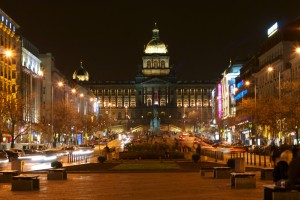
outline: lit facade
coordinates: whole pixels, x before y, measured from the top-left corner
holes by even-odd
[[[99,114],[99,106],[94,94],[85,88],[72,81],[68,81],[64,75],[55,67],[55,58],[50,52],[45,54],[40,54],[40,59],[41,59],[44,72],[43,85],[42,92],[43,90],[42,101],[42,123],[46,125],[47,129],[44,134],[43,141],[45,143],[53,143],[54,139],[55,139],[57,143],[74,144],[81,144],[87,142],[89,138],[86,132],[86,126],[81,129],[77,129],[76,123],[72,123],[74,117],[79,117],[83,119],[95,116]],[[57,128],[60,122],[59,117],[63,117],[63,120],[67,127],[63,130]],[[59,114],[56,108],[60,108],[62,110],[66,110],[64,114]]]
[[[187,130],[191,130],[196,127],[190,128],[185,125],[192,121],[192,117],[197,118],[197,123],[209,123],[212,118],[211,95],[212,90],[215,84],[211,82],[195,81],[183,81],[177,80],[171,65],[167,47],[160,39],[159,30],[156,25],[152,31],[153,35],[149,43],[145,46],[142,65],[137,74],[135,80],[129,81],[83,81],[79,83],[88,88],[95,94],[99,102],[101,114],[110,116],[116,124],[120,123],[126,119],[126,113],[129,117],[131,123],[130,127],[141,124],[147,125],[151,119],[153,108],[157,109],[162,124],[172,124]],[[161,129],[168,130],[168,127],[161,127]]]
[[[24,102],[23,107],[23,119],[27,125],[28,129],[28,134],[19,138],[21,142],[35,142],[40,143],[41,135],[42,133],[32,129],[32,126],[41,122],[41,113],[42,87],[43,71],[41,68],[41,61],[39,58],[39,52],[37,48],[27,40],[25,38],[21,38],[21,46],[22,50],[21,59],[21,70],[20,79],[21,83],[20,87],[20,91],[22,94],[22,98]]]
[[[20,55],[21,51],[20,44],[20,37],[15,33],[20,26],[10,18],[5,12],[0,9],[0,66],[0,92],[4,92],[6,94],[11,95],[15,98],[17,97],[17,93],[19,89],[20,83],[20,78],[19,74],[20,70]],[[2,133],[1,142],[7,143],[11,141],[11,138],[10,134]],[[7,50],[11,51],[11,56],[5,56],[4,52]]]

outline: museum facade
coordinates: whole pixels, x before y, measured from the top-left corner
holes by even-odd
[[[157,110],[157,116],[160,121],[161,129],[166,129],[170,130],[170,126],[187,130],[189,126],[195,128],[202,124],[209,124],[212,118],[212,103],[211,95],[212,91],[215,86],[215,82],[199,81],[190,81],[178,80],[170,63],[170,58],[166,44],[160,40],[159,31],[156,24],[152,32],[152,38],[145,47],[142,59],[142,64],[139,68],[135,80],[125,81],[100,81],[102,80],[93,81],[89,80],[89,74],[82,66],[73,73],[73,78],[85,87],[93,92],[97,98],[99,105],[101,114],[109,117],[113,125],[123,124],[125,121],[127,129],[142,125],[148,125],[153,117],[153,109]]]

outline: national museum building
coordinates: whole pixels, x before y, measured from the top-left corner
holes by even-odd
[[[159,30],[155,24],[152,38],[149,43],[145,46],[144,53],[142,58],[143,62],[134,80],[130,81],[93,81],[89,80],[89,74],[82,66],[73,73],[73,78],[80,82],[83,86],[90,90],[96,95],[100,108],[101,115],[106,115],[110,118],[114,126],[126,122],[129,128],[135,127],[142,124],[148,125],[153,117],[153,111],[157,113],[161,125],[160,129],[171,130],[169,126],[176,127],[178,131],[183,128],[189,130],[187,124],[193,124],[194,127],[198,123],[205,124],[209,123],[212,118],[211,93],[216,84],[212,82],[196,81],[189,81],[177,80],[176,76],[170,64],[170,58],[167,47],[160,39],[159,34]]]

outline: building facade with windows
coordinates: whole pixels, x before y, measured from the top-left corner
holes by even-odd
[[[17,97],[17,93],[19,89],[20,83],[20,57],[21,53],[20,42],[20,37],[15,33],[19,29],[19,25],[7,15],[4,11],[0,9],[0,87],[1,97],[5,98],[4,96],[15,99]],[[2,129],[0,136],[0,142],[6,144],[12,140],[11,135],[7,131],[3,131],[4,127],[2,127],[7,125],[3,122],[8,119],[2,119],[0,115],[0,117],[3,123],[1,123]],[[8,128],[12,125],[8,120],[7,124]],[[11,54],[7,54],[8,51]]]
[[[145,47],[141,66],[138,70],[135,80],[125,81],[80,81],[80,83],[92,91],[98,100],[101,114],[110,116],[112,120],[115,124],[119,124],[124,120],[129,120],[129,127],[133,127],[140,124],[148,125],[153,115],[153,109],[156,108],[161,124],[161,129],[170,130],[165,124],[171,124],[180,128],[194,131],[197,124],[205,123],[209,123],[212,118],[211,99],[211,92],[216,83],[201,81],[189,81],[177,80],[175,73],[170,62],[167,45],[161,41],[159,34],[159,30],[155,24],[152,34],[152,38]],[[79,81],[82,77],[77,78],[72,76]],[[187,124],[194,124],[189,128]]]

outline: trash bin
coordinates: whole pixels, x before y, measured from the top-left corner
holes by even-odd
[[[12,158],[11,163],[11,170],[18,170],[19,172],[23,171],[21,170],[22,168],[22,161],[16,158]]]

